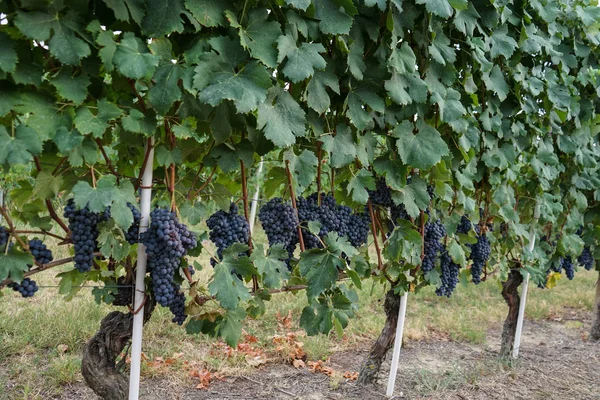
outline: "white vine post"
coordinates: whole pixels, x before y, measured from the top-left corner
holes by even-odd
[[[397,373],[400,353],[402,342],[403,332],[405,320],[407,304],[408,290],[401,297],[400,307],[399,308],[398,319],[395,336],[393,353],[392,357],[390,373],[389,374],[386,396],[390,397],[393,395]]]
[[[526,302],[529,281],[530,277],[528,272],[525,272],[524,281],[523,279],[522,289],[516,328],[512,357],[516,359],[519,353],[521,337],[523,325]],[[530,232],[530,241],[528,245],[528,251],[531,253],[534,249],[536,237],[535,230],[535,225],[540,216],[540,204],[538,200],[535,207],[534,216]]]
[[[256,189],[252,199],[249,225],[250,223],[250,233],[254,232],[253,231],[256,215],[258,203],[258,199],[260,190],[260,177],[263,167],[263,160],[261,156],[261,160],[257,172],[257,180]]]
[[[144,318],[144,310],[145,288],[144,282],[147,262],[146,248],[141,242],[138,245],[136,270],[135,293],[133,308],[138,311],[133,318],[133,326],[131,352],[130,379],[129,388],[129,400],[137,400],[139,397],[139,389],[141,364],[142,337]],[[152,138],[149,143],[148,156],[144,168],[140,189],[140,210],[141,216],[139,233],[141,234],[147,230],[150,222],[150,208],[153,177],[154,139]]]

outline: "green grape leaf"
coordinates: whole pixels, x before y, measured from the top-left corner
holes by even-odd
[[[213,278],[208,287],[210,294],[218,300],[221,306],[229,310],[233,310],[237,309],[240,302],[248,300],[252,297],[251,296],[247,289],[237,275],[233,274],[230,268],[225,263],[219,263],[214,267]]]
[[[427,184],[423,179],[413,176],[411,183],[407,185],[402,189],[393,192],[392,198],[396,204],[403,204],[408,214],[414,218],[418,216],[421,210],[425,210],[429,205],[430,199],[427,190]]]
[[[299,323],[309,336],[319,335],[319,333],[328,334],[333,327],[332,317],[333,319],[333,313],[326,300],[319,300],[308,305],[303,309]]]
[[[228,309],[219,325],[219,334],[229,346],[230,346],[236,349],[242,334],[242,322],[246,317],[246,312],[242,306],[236,309]]]
[[[97,104],[97,115],[93,114],[88,107],[84,106],[79,107],[74,120],[76,128],[84,135],[91,134],[96,138],[102,137],[106,130],[109,126],[109,122],[119,118],[122,112],[119,107],[109,102],[105,99],[100,99]]]
[[[18,58],[13,41],[11,40],[9,36],[2,32],[0,32],[0,47],[2,50],[0,53],[0,70],[6,72],[10,73],[15,71],[18,62]]]
[[[450,39],[445,35],[441,32],[437,32],[435,39],[431,43],[431,44],[428,48],[430,54],[434,60],[443,65],[454,63],[456,59],[456,51],[451,45]]]
[[[0,165],[26,164],[32,161],[34,155],[38,155],[42,150],[42,143],[34,130],[27,126],[23,125],[19,125],[16,129],[15,136],[11,137],[4,126],[0,126]]]
[[[495,92],[500,100],[503,101],[506,99],[509,92],[509,87],[499,66],[495,64],[489,74],[483,74],[482,78],[488,90]]]
[[[181,149],[177,147],[173,148],[173,150],[169,150],[164,146],[159,146],[156,150],[156,161],[159,166],[168,166],[172,164],[181,164],[183,161]]]
[[[284,155],[284,160],[289,161],[294,180],[300,187],[305,188],[315,181],[316,175],[317,173],[318,159],[312,151],[308,150],[304,150],[297,156],[294,154],[293,149],[288,149]]]
[[[91,82],[87,75],[79,75],[73,78],[72,69],[64,68],[54,77],[49,81],[55,86],[60,97],[71,101],[76,105],[80,105],[86,98],[88,94],[87,89]]]
[[[466,266],[467,261],[466,259],[466,255],[463,249],[460,245],[456,240],[451,240],[447,247],[448,249],[448,253],[454,263],[463,267]]]
[[[181,79],[184,73],[182,66],[169,62],[157,68],[152,80],[156,83],[148,90],[148,100],[155,109],[159,115],[164,115],[167,113],[174,102],[180,100],[182,96],[181,90],[178,85],[179,80]]]
[[[183,0],[146,0],[147,13],[142,24],[142,29],[147,36],[156,37],[166,36],[174,32],[182,32],[184,28],[183,21],[180,15],[186,12],[184,7]]]
[[[351,178],[348,184],[347,189],[348,194],[352,194],[352,200],[353,200],[361,204],[366,204],[369,198],[369,194],[367,190],[375,190],[375,182],[372,174],[363,168]]]
[[[449,148],[437,130],[423,121],[419,120],[414,127],[410,121],[404,121],[395,128],[393,132],[393,136],[398,138],[397,145],[398,152],[403,162],[412,166],[426,171],[439,162],[442,157],[449,154]],[[416,134],[412,133],[416,130]]]
[[[349,127],[341,124],[337,126],[337,132],[335,136],[331,135],[324,136],[322,139],[324,150],[330,153],[330,166],[334,168],[339,168],[350,164],[356,156],[356,145],[354,142],[353,136]]]
[[[128,255],[131,247],[124,239],[122,230],[112,221],[100,223],[99,226],[99,233],[97,241],[100,247],[100,251],[105,258],[109,258],[111,257],[118,261],[125,259]]]
[[[122,125],[125,130],[135,133],[140,133],[146,136],[150,136],[156,131],[157,127],[157,121],[156,117],[153,113],[149,112],[145,114],[135,109],[131,109],[128,115],[123,117],[121,120]]]
[[[131,19],[140,25],[142,21],[145,14],[145,8],[143,0],[103,0],[106,5],[113,10],[116,18],[121,21],[127,21]]]
[[[476,26],[481,32],[482,30],[478,23],[480,16],[472,4],[472,2],[469,2],[468,7],[464,10],[457,10],[455,16],[452,21],[457,30],[466,35],[472,37],[474,33]]]
[[[151,54],[145,44],[131,32],[126,32],[121,41],[117,46],[113,56],[113,61],[116,66],[118,71],[125,76],[132,79],[138,79],[152,75],[159,61],[159,57]]]
[[[346,237],[340,237],[337,232],[329,232],[323,240],[327,247],[329,252],[333,253],[337,257],[341,258],[343,253],[350,258],[358,254],[358,251],[350,243]],[[343,262],[337,267],[346,269]]]
[[[461,101],[460,93],[454,89],[448,88],[445,96],[441,96],[438,92],[434,92],[431,98],[434,103],[438,104],[441,120],[448,123],[453,122],[465,115],[467,112]]]
[[[73,188],[73,193],[75,204],[79,209],[88,206],[91,211],[98,213],[104,212],[107,207],[111,206],[113,199],[116,195],[117,191],[116,182],[116,176],[108,175],[99,179],[95,188],[85,181],[79,181]]]
[[[337,269],[343,267],[343,262],[338,255],[333,254],[325,249],[312,249],[302,253],[299,262],[299,270],[302,276],[306,277],[308,284],[306,291],[309,300],[316,298],[326,290],[334,286],[339,274]]]
[[[202,25],[208,27],[224,26],[226,21],[225,15],[225,11],[232,8],[232,3],[227,0],[186,0],[185,3],[186,7],[191,13],[194,18]]]
[[[20,283],[23,279],[23,274],[29,270],[30,266],[34,264],[34,260],[31,254],[19,251],[14,248],[7,252],[3,251],[0,251],[0,281],[2,281],[9,278],[18,283]]]
[[[257,59],[270,68],[275,68],[277,65],[277,51],[274,45],[281,33],[281,28],[279,23],[275,21],[268,21],[269,13],[265,8],[253,10],[249,13],[247,23],[245,27],[239,24],[235,15],[233,12],[227,11],[226,15],[229,20],[231,25],[239,30],[240,44],[249,51],[253,58]]]
[[[191,202],[186,202],[181,206],[179,210],[183,219],[187,220],[190,225],[198,225],[204,220],[207,215],[207,207],[204,203],[200,202],[196,202],[192,204]]]
[[[442,18],[448,18],[452,16],[453,12],[453,8],[448,0],[415,0],[416,4],[425,4],[427,11]]]
[[[258,106],[257,128],[263,130],[266,138],[273,142],[278,147],[286,147],[294,144],[297,137],[305,136],[306,132],[306,120],[305,113],[291,95],[286,91],[278,87],[274,87],[268,90],[268,96],[266,101]]]
[[[318,113],[323,114],[330,106],[330,98],[326,90],[327,86],[337,94],[340,94],[340,89],[338,79],[331,68],[328,67],[325,71],[315,71],[315,72],[307,86],[307,105]]]
[[[312,76],[316,70],[324,70],[327,65],[326,60],[318,53],[324,53],[326,50],[322,44],[318,43],[304,43],[299,47],[297,47],[296,40],[293,35],[289,34],[280,36],[277,42],[278,55],[277,62],[282,63],[286,58],[287,61],[282,71],[292,82],[297,83]]]
[[[493,30],[492,34],[489,38],[490,44],[491,49],[490,50],[491,57],[495,58],[501,55],[508,59],[511,57],[517,47],[517,43],[512,37],[508,36],[508,25],[503,25]]]
[[[268,253],[265,252],[265,246],[262,244],[257,244],[250,258],[256,268],[264,283],[265,287],[270,288],[279,288],[289,279],[290,274],[284,260],[288,259],[288,254],[281,244],[277,244],[269,248]]]
[[[320,0],[314,2],[315,14],[315,18],[320,20],[319,27],[322,33],[333,35],[341,35],[349,33],[353,23],[353,20],[351,16],[357,14],[356,9],[351,0],[333,1],[335,0]]]
[[[34,197],[44,200],[49,199],[55,198],[57,196],[64,181],[63,176],[53,176],[50,172],[44,171],[40,171],[37,176],[35,181],[33,193]]]
[[[304,11],[311,5],[311,0],[285,0],[285,3],[288,4],[297,9]]]

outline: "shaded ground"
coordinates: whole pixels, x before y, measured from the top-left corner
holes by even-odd
[[[400,368],[394,398],[419,399],[600,399],[600,343],[592,343],[585,340],[589,322],[587,313],[556,321],[533,322],[526,321],[520,359],[510,364],[497,358],[496,352],[499,347],[500,331],[496,329],[489,331],[487,343],[483,346],[469,345],[447,340],[443,336],[433,341],[408,342],[402,351]],[[183,399],[204,400],[249,399],[313,399],[384,399],[389,363],[385,365],[379,384],[362,388],[342,377],[343,371],[356,371],[366,353],[366,348],[355,351],[334,353],[327,365],[340,372],[331,376],[285,365],[269,365],[248,376],[229,377],[211,384],[208,390],[193,389],[194,384],[185,385],[175,384],[165,379],[146,379],[142,386],[142,399],[151,400]],[[97,399],[82,383],[68,388],[58,399]]]

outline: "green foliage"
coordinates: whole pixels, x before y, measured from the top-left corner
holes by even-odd
[[[382,250],[384,269],[402,292],[437,282],[437,269],[425,276],[417,270],[421,255],[420,215],[442,220],[449,233],[446,246],[453,261],[468,268],[467,255],[475,233],[455,235],[461,215],[495,224],[487,234],[493,246],[493,264],[504,278],[514,259],[525,262],[535,276],[543,277],[551,260],[561,255],[577,256],[588,245],[600,260],[598,238],[600,189],[598,174],[600,16],[595,1],[469,2],[463,0],[367,1],[302,0],[239,2],[212,0],[103,0],[95,8],[67,0],[55,2],[2,2],[0,12],[7,17],[0,28],[0,164],[9,177],[16,176],[8,210],[12,218],[37,229],[54,228],[46,201],[59,211],[68,197],[98,213],[110,206],[112,219],[101,226],[99,242],[102,255],[119,261],[135,253],[122,237],[133,221],[127,202],[135,203],[148,139],[154,139],[154,204],[175,204],[182,219],[203,232],[202,222],[214,209],[228,209],[231,199],[241,197],[241,163],[252,178],[261,156],[267,168],[261,196],[288,196],[290,186],[299,197],[320,190],[333,192],[338,201],[362,212],[379,176],[391,187],[394,204],[402,205],[412,220],[388,221],[384,210],[374,210],[385,233],[389,233]],[[339,331],[355,313],[353,290],[337,283],[342,270],[357,286],[375,270],[364,247],[360,254],[344,239],[332,234],[324,238],[324,248],[305,251],[287,267],[285,250],[256,243],[250,256],[244,246],[233,246],[214,270],[212,280],[203,291],[215,297],[218,316],[201,308],[186,330],[222,336],[231,344],[238,342],[244,317],[260,315],[268,296],[249,292],[248,283],[254,274],[261,289],[276,289],[289,284],[307,285],[307,302],[300,323],[311,334]],[[99,270],[83,276],[76,271],[61,274],[61,292],[72,296],[86,279],[114,280],[103,261]],[[0,277],[21,278],[31,259],[14,249],[0,256]],[[532,254],[523,252],[531,228],[556,246],[538,245]],[[543,209],[539,221],[532,218],[536,201]],[[434,199],[428,196],[428,185],[435,189]],[[403,273],[414,270],[409,281]],[[286,165],[293,179],[288,183]]]

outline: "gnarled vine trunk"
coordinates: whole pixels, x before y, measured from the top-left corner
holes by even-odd
[[[82,361],[82,374],[87,384],[96,394],[104,399],[119,400],[128,398],[128,378],[119,372],[116,363],[116,359],[122,352],[131,339],[133,320],[133,314],[114,311],[102,319],[100,329],[86,345],[83,350]],[[154,301],[148,301],[145,306],[144,322],[148,321],[154,308]]]
[[[507,281],[503,283],[502,295],[509,308],[507,317],[506,317],[503,328],[500,354],[504,357],[509,357],[513,349],[515,336],[520,303],[520,297],[518,291],[519,287],[523,281],[523,277],[519,270],[520,269],[512,269],[509,274]]]
[[[386,293],[384,308],[386,315],[386,321],[381,333],[371,348],[369,354],[363,363],[359,374],[358,383],[362,385],[372,383],[376,380],[382,364],[385,359],[387,353],[394,343],[395,336],[401,297],[393,292],[393,288]]]
[[[600,340],[600,271],[598,279],[596,286],[596,291],[594,311],[593,316],[591,332],[590,337],[593,340]]]

